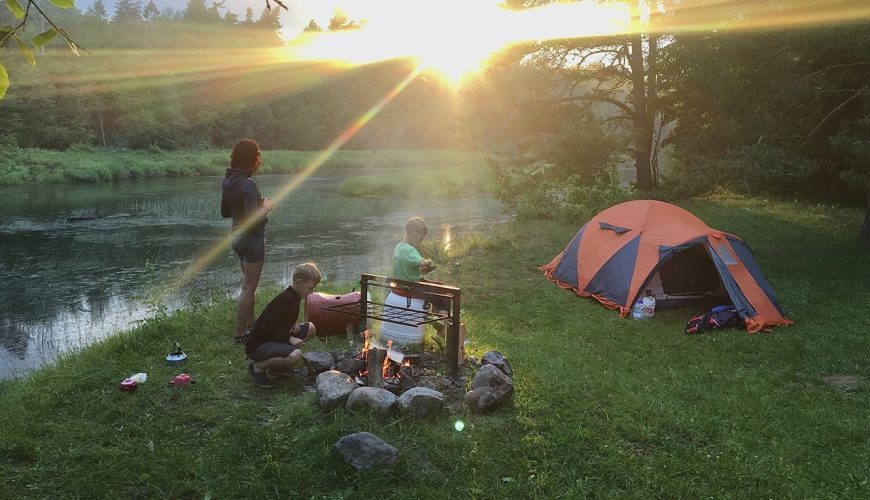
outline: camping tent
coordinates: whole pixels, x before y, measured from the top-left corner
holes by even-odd
[[[730,303],[734,305],[751,333],[771,326],[789,324],[770,285],[765,279],[748,246],[736,236],[713,229],[688,211],[664,202],[649,200],[637,200],[619,204],[602,211],[583,226],[563,251],[541,269],[549,280],[582,296],[592,296],[609,308],[618,309],[623,317],[628,315],[635,301],[645,296],[655,296],[657,307],[712,305]]]

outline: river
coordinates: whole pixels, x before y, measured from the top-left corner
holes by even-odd
[[[219,250],[215,258],[162,300],[169,310],[179,307],[191,296],[206,298],[214,294],[237,294],[240,275],[237,258],[227,245],[221,245],[229,231],[229,221],[219,217],[220,177],[137,180],[91,185],[74,184],[0,187],[0,378],[20,376],[56,359],[58,355],[79,349],[115,333],[132,328],[155,313],[154,292],[166,289],[213,248]],[[449,200],[362,198],[346,198],[338,192],[343,179],[362,172],[350,169],[321,170],[308,178],[270,214],[267,229],[267,258],[260,285],[286,286],[295,265],[312,259],[320,266],[327,281],[354,284],[362,272],[387,273],[392,246],[401,238],[404,221],[416,215],[426,218],[433,243],[445,244],[472,231],[485,231],[504,222],[499,203],[487,195]],[[263,195],[269,197],[293,177],[289,175],[257,176]]]

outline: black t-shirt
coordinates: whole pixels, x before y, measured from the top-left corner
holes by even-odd
[[[245,351],[248,355],[266,342],[272,342],[289,343],[290,331],[297,321],[299,314],[301,298],[291,286],[275,297],[266,307],[257,319],[246,338]]]

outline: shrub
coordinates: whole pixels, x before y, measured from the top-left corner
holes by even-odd
[[[680,157],[662,178],[662,192],[671,197],[684,197],[705,194],[720,188],[746,194],[792,194],[799,191],[804,191],[812,183],[812,179],[824,169],[823,165],[796,152],[790,147],[765,144],[756,144],[734,148],[721,158],[708,158],[693,156]]]
[[[587,218],[607,207],[631,198],[631,191],[619,183],[614,169],[604,169],[586,176],[575,174],[563,178],[556,172],[562,169],[553,164],[540,161],[530,163],[519,157],[492,159],[495,176],[494,194],[504,204],[506,211],[513,213],[519,220],[554,219],[563,219],[575,221],[579,218]]]

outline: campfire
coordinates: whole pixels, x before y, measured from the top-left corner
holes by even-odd
[[[369,342],[369,333],[367,329],[364,333],[364,341],[362,351],[354,356],[365,362],[365,368],[355,377],[357,384],[386,389],[398,395],[416,386],[417,368],[420,358],[419,354],[404,353],[392,348],[393,341],[388,341],[385,350]]]

